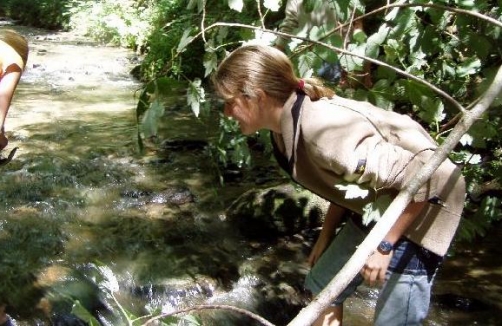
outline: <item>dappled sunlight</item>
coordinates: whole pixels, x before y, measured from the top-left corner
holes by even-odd
[[[19,148],[13,160],[0,170],[0,244],[5,253],[2,259],[10,263],[0,266],[2,278],[13,297],[9,298],[21,321],[28,324],[56,313],[67,313],[78,299],[92,312],[107,310],[112,302],[104,289],[112,278],[119,286],[115,294],[122,305],[139,317],[157,309],[165,312],[200,303],[234,304],[255,309],[286,321],[307,303],[301,284],[307,271],[306,256],[312,244],[312,235],[298,233],[269,241],[250,241],[230,222],[225,210],[231,201],[249,189],[264,186],[255,179],[260,175],[258,167],[251,176],[220,187],[215,162],[208,149],[208,138],[216,137],[217,123],[206,125],[207,120],[196,119],[186,104],[186,89],[173,89],[169,97],[163,98],[166,108],[159,125],[158,137],[145,139],[145,152],[140,154],[137,140],[136,109],[139,84],[128,75],[134,64],[133,53],[123,49],[98,46],[72,33],[55,33],[18,27],[29,35],[32,46],[28,67],[17,90],[6,124],[6,130],[10,143],[3,155],[15,147]],[[431,325],[445,325],[456,318],[461,325],[470,320],[478,321],[491,314],[496,318],[501,311],[477,303],[474,299],[484,294],[485,302],[502,303],[500,253],[487,250],[483,252],[463,250],[462,254],[446,261],[444,270],[437,278],[436,298],[446,297],[433,303]],[[348,301],[347,324],[370,325],[378,290],[363,287]],[[120,325],[124,320],[106,315],[105,324]],[[233,318],[218,312],[207,316],[227,322]],[[284,217],[283,223],[292,222],[291,214]],[[463,315],[472,308],[474,317]],[[270,173],[269,165],[265,165],[263,174]],[[465,305],[458,309],[457,302]]]

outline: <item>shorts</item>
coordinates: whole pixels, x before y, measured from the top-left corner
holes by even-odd
[[[430,299],[430,292],[435,274],[442,261],[441,257],[402,237],[395,245],[393,256],[386,274],[386,280],[380,292],[375,311],[375,325],[391,325],[395,324],[418,325],[427,316]],[[317,295],[332,279],[350,258],[367,234],[354,223],[350,218],[346,223],[320,258],[307,275],[305,281],[305,288]],[[355,292],[357,288],[363,281],[363,277],[358,273],[345,289],[334,301],[332,305],[341,305],[351,295]]]
[[[319,294],[332,279],[351,257],[357,248],[367,235],[361,230],[349,218],[346,224],[345,224],[306,276],[304,287],[314,295]],[[336,300],[331,305],[341,305],[357,288],[363,282],[363,277],[358,273]]]

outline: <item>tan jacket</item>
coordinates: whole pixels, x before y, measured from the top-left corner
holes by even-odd
[[[425,162],[432,156],[437,144],[419,124],[407,116],[384,110],[367,103],[336,97],[313,102],[306,96],[301,109],[296,139],[293,139],[293,122],[291,110],[297,96],[294,92],[285,104],[281,122],[282,134],[273,134],[281,152],[288,158],[294,155],[292,178],[306,188],[336,204],[361,214],[365,205],[385,194],[396,195],[414,176]],[[426,207],[404,234],[412,241],[441,256],[446,253],[456,231],[463,209],[465,193],[465,184],[460,169],[447,159],[439,167],[428,182],[422,186],[414,197],[415,202],[429,201]],[[335,185],[355,183],[368,190],[370,194],[364,198],[346,198],[345,191],[335,188]]]

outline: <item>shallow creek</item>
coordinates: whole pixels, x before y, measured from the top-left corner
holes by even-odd
[[[136,139],[135,95],[140,86],[129,74],[134,65],[134,54],[127,50],[97,45],[77,35],[12,26],[29,38],[31,47],[29,64],[16,93],[6,125],[10,143],[3,156],[17,146],[18,150],[12,162],[0,168],[0,288],[12,315],[20,325],[79,325],[71,309],[77,301],[105,325],[125,325],[117,304],[135,316],[171,311],[196,304],[229,304],[254,311],[278,325],[286,324],[306,302],[299,289],[306,271],[305,261],[312,239],[301,235],[268,243],[246,241],[226,222],[224,211],[231,201],[254,185],[255,176],[244,177],[240,182],[220,187],[210,158],[203,145],[215,128],[196,119],[184,105],[183,91],[175,90],[168,104],[159,142],[168,145],[150,146],[144,155],[139,155]],[[477,250],[460,249],[456,256],[449,258],[437,279],[428,325],[502,325],[502,272],[501,249],[497,242],[502,234],[497,228],[483,243],[476,243]],[[376,290],[363,287],[347,304],[346,325],[370,325],[376,296]],[[200,314],[206,325],[254,325],[250,320],[228,312],[205,312]]]

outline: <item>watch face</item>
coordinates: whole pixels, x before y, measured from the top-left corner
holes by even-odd
[[[383,241],[379,244],[378,248],[381,252],[385,253],[389,253],[393,249],[393,245],[389,242],[387,241]]]

